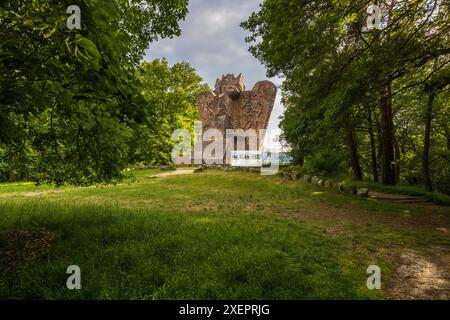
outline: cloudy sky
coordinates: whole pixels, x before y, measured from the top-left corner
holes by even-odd
[[[242,73],[246,81],[246,88],[250,90],[257,81],[268,79],[264,66],[248,52],[248,45],[245,41],[246,32],[238,26],[249,17],[251,12],[258,11],[260,0],[190,0],[189,13],[185,21],[181,22],[182,35],[177,38],[161,40],[152,44],[146,53],[146,60],[158,59],[164,57],[172,64],[182,61],[188,61],[209,86],[213,88],[217,78],[223,74],[232,73],[237,74]],[[268,129],[276,130],[279,135],[279,117],[283,111],[280,101],[280,93],[279,91],[269,123]],[[273,148],[279,148],[278,143],[267,137],[266,146]],[[277,86],[281,85],[281,80],[276,78],[271,79]]]

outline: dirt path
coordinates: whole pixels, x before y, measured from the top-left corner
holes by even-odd
[[[194,169],[176,169],[178,170],[171,171],[167,171],[159,173],[155,175],[149,176],[152,177],[162,177],[178,175],[186,174],[190,174],[194,173]]]
[[[394,299],[410,300],[419,299],[423,300],[434,299],[441,299],[446,300],[450,299],[450,250],[447,248],[433,248],[430,255],[426,256],[414,250],[405,250],[397,259],[394,263],[395,269],[393,276],[394,278],[390,286],[387,290],[387,299]]]
[[[392,212],[392,214],[380,214],[349,203],[338,208],[325,205],[319,205],[314,208],[304,208],[295,212],[278,213],[287,218],[293,218],[326,226],[326,232],[332,235],[344,235],[350,232],[347,228],[348,224],[362,225],[381,224],[393,231],[406,231],[423,232],[427,234],[450,238],[450,212],[449,207],[436,205],[428,202],[421,202],[403,203],[405,207],[404,212]],[[385,255],[394,267],[389,284],[385,289],[387,299],[421,300],[438,299],[450,299],[450,247],[444,244],[437,246],[430,245],[416,249],[413,244],[406,244],[397,243],[385,251]],[[369,201],[391,201],[378,199]]]
[[[337,226],[341,226],[349,223],[361,225],[364,224],[380,224],[385,225],[393,230],[404,231],[417,231],[430,232],[450,236],[450,218],[449,207],[436,205],[431,203],[426,202],[424,203],[404,203],[405,209],[403,212],[382,213],[372,211],[349,203],[335,207],[324,204],[317,204],[310,208],[305,207],[299,210],[291,211],[273,209],[273,211],[286,218],[292,218],[307,222],[330,224]],[[380,200],[370,200],[373,201],[382,201]]]

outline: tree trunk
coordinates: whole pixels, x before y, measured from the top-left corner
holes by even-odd
[[[450,151],[450,131],[446,131],[447,146],[447,150]]]
[[[355,139],[354,134],[352,129],[347,129],[346,136],[347,134],[347,142],[351,155],[351,161],[352,167],[354,174],[356,180],[361,180],[363,179],[362,172],[360,165],[358,152],[357,143]]]
[[[378,163],[382,163],[382,133],[381,126],[380,122],[377,122],[377,145],[378,155],[377,159]]]
[[[400,162],[401,158],[400,145],[398,141],[395,141],[394,143],[395,161],[394,167],[395,173],[395,181],[398,182],[400,181]],[[395,140],[397,140],[396,138]]]
[[[304,164],[304,156],[302,155],[297,155],[299,156],[295,156],[294,159],[294,164],[296,165],[303,166]]]
[[[378,174],[377,153],[376,155],[376,143],[374,131],[373,127],[372,114],[370,108],[368,110],[368,117],[369,131],[371,146],[372,169],[372,170],[374,182],[378,182],[379,181]]]
[[[432,120],[433,104],[435,96],[434,92],[429,93],[425,117],[425,134],[424,138],[423,159],[423,170],[424,182],[426,190],[430,192],[432,191],[432,183],[429,168],[429,156],[430,144],[431,124]]]
[[[391,89],[391,85],[390,83],[380,90],[381,98],[380,104],[381,114],[382,147],[382,183],[386,185],[395,185],[396,181],[395,179],[394,160],[393,133],[392,104]]]

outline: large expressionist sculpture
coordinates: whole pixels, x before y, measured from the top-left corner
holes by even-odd
[[[277,91],[277,87],[271,81],[261,81],[256,83],[251,91],[245,91],[244,79],[242,75],[235,77],[234,74],[226,74],[216,81],[214,92],[202,92],[197,99],[197,103],[202,123],[203,132],[211,128],[219,129],[225,137],[227,129],[241,129],[245,131],[251,129],[255,130],[258,135],[261,129],[266,129],[273,107]]]

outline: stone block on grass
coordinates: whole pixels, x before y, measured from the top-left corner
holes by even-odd
[[[291,175],[291,179],[295,181],[300,179],[301,178],[301,174],[298,172],[292,172]]]
[[[369,195],[369,189],[367,188],[361,188],[357,189],[357,195],[363,197],[368,197]]]
[[[284,179],[289,180],[293,179],[292,178],[290,173],[288,172],[284,172],[283,175]]]
[[[202,166],[198,166],[194,171],[194,173],[199,173],[204,171],[204,167]]]

